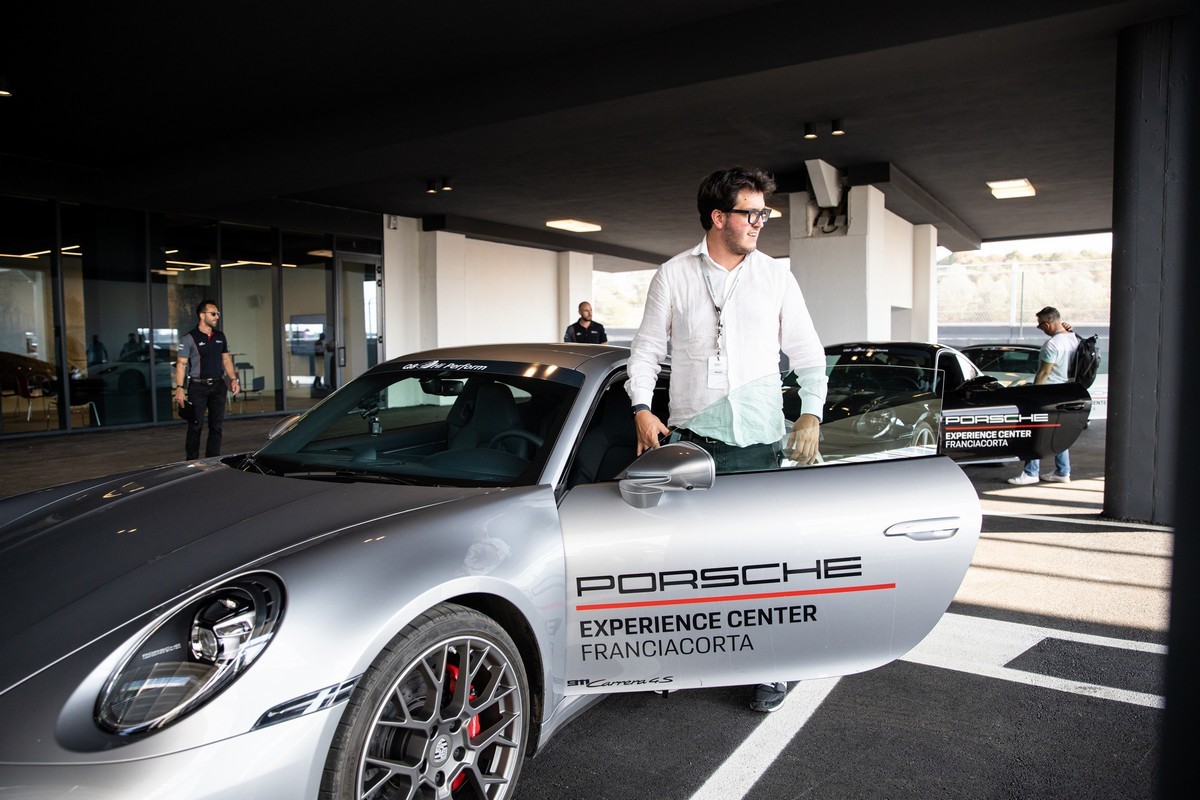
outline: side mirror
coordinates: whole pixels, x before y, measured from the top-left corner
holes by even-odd
[[[268,434],[267,440],[271,441],[294,424],[302,415],[300,414],[295,414],[285,418],[273,425]]]
[[[635,508],[647,508],[656,507],[664,491],[703,489],[711,488],[715,480],[716,469],[713,457],[701,447],[689,442],[678,442],[650,450],[637,459],[633,464],[617,476],[622,499]]]

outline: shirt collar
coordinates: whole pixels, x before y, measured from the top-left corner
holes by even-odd
[[[691,252],[692,255],[699,257],[706,266],[717,271],[722,274],[733,274],[739,270],[753,259],[764,258],[770,258],[756,249],[749,254],[732,270],[727,270],[722,266],[713,260],[707,248],[707,238],[702,238],[700,242]]]

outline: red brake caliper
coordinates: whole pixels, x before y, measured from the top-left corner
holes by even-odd
[[[456,690],[459,673],[459,668],[452,664],[446,666],[449,677],[448,690],[452,696]],[[478,716],[470,718],[467,724],[467,733],[469,737],[476,737],[480,731],[481,725]],[[451,784],[452,791],[457,791],[467,778],[464,774],[459,774]],[[473,685],[469,692],[469,701],[475,701],[477,696]]]

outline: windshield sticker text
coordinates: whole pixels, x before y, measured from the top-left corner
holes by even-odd
[[[400,369],[407,370],[413,370],[442,369],[468,371],[485,371],[489,369],[487,365],[453,362],[447,361],[433,360],[428,362],[412,363],[403,365]]]

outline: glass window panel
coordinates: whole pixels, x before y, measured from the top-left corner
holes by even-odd
[[[250,396],[236,396],[227,410],[228,414],[251,413],[275,409],[275,388],[278,384],[275,363],[273,315],[277,235],[272,229],[226,224],[221,225],[221,319],[219,327],[225,332],[243,392],[250,391]]]
[[[332,384],[333,350],[329,335],[332,329],[327,316],[332,295],[334,278],[332,240],[329,236],[284,231],[282,236],[283,258],[282,283],[283,287],[282,334],[285,376],[286,406],[287,410],[304,410],[325,395]]]
[[[378,321],[380,290],[378,285],[376,264],[352,257],[343,257],[341,263],[342,284],[341,289],[341,323],[343,327],[338,344],[338,356],[340,376],[343,383],[355,377],[378,363]]]
[[[146,284],[145,217],[144,212],[66,204],[61,207],[64,326],[70,383],[56,400],[64,405],[60,416],[72,426],[133,424],[152,421],[151,400],[155,385],[165,379],[169,387],[169,364],[152,363],[150,353],[136,348],[138,332],[147,330],[150,322]]]
[[[57,379],[57,343],[54,338],[53,287],[50,254],[54,244],[54,225],[53,208],[50,202],[0,196],[0,401],[0,434],[22,434],[57,427],[57,416],[50,415],[48,390]]]
[[[149,219],[151,305],[153,317],[153,327],[137,333],[148,342],[155,361],[167,359],[170,381],[155,384],[155,411],[157,420],[165,421],[177,416],[173,402],[174,364],[179,338],[195,327],[197,322],[196,309],[201,302],[214,296],[212,282],[217,258],[217,224],[211,221],[171,215],[152,214]],[[160,366],[155,366],[156,375],[164,369]]]

